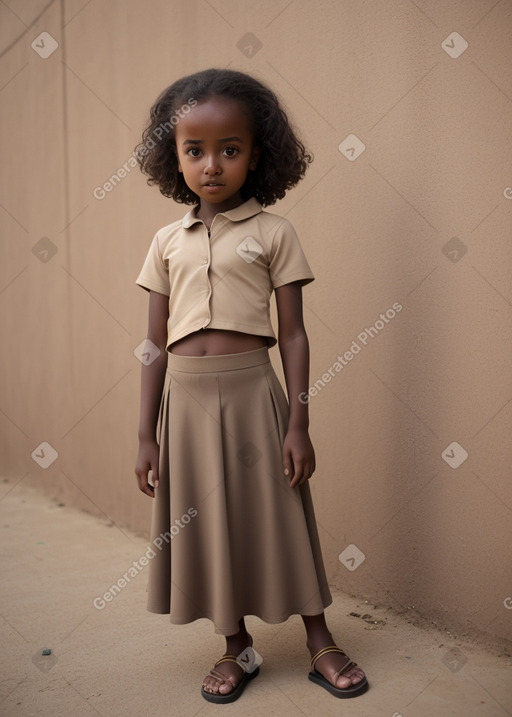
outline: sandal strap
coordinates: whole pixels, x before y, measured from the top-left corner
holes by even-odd
[[[215,663],[215,667],[224,662],[233,662],[240,666],[235,656],[231,655],[225,655]]]
[[[222,682],[229,682],[235,689],[236,685],[234,678],[230,675],[227,675],[223,673],[222,673],[214,668],[213,667],[210,671],[210,675]]]
[[[331,653],[337,653],[341,654],[346,657],[348,662],[350,662],[350,659],[346,653],[335,645],[330,646],[326,647],[321,650],[312,658],[311,663],[311,670],[314,671],[316,663],[320,658],[326,654]],[[340,671],[340,673],[347,668],[346,664]]]
[[[341,669],[336,672],[334,676],[333,683],[336,684],[336,682],[339,676],[343,675],[343,673],[352,668],[357,666],[356,662],[350,661],[348,663],[344,665]]]

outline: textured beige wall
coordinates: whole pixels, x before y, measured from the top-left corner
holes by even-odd
[[[274,208],[293,222],[318,280],[304,290],[306,320],[312,348],[311,384],[331,369],[332,376],[311,400],[312,433],[319,466],[312,487],[330,581],[344,591],[437,621],[448,629],[512,639],[511,524],[512,387],[511,348],[512,79],[510,42],[512,7],[509,2],[353,1],[188,0],[184,2],[120,0],[6,0],[0,4],[2,136],[0,308],[2,330],[0,431],[4,494],[23,481],[112,521],[114,529],[148,530],[150,503],[137,489],[134,475],[140,366],[132,351],[144,338],[148,296],[133,283],[155,231],[187,211],[148,187],[136,168],[100,200],[93,195],[131,156],[152,101],[165,86],[181,75],[212,66],[246,70],[268,82],[282,98],[316,158],[305,180]],[[49,57],[50,37],[31,45],[41,32],[48,32],[59,44]],[[375,324],[397,302],[403,308],[386,322]],[[353,357],[340,371],[335,361],[353,348]],[[58,458],[44,469],[52,454],[41,442],[58,451]],[[469,457],[453,468],[462,449]]]

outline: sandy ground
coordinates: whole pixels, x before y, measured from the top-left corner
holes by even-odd
[[[367,671],[371,690],[354,700],[338,700],[307,679],[309,665],[301,620],[297,616],[280,625],[268,625],[253,617],[246,620],[255,640],[254,646],[264,658],[259,677],[250,684],[240,700],[230,705],[210,705],[199,694],[203,676],[224,651],[223,642],[206,619],[187,626],[172,626],[167,616],[148,613],[145,608],[146,576],[138,560],[146,554],[147,542],[125,530],[67,506],[62,506],[21,483],[15,486],[6,482],[0,503],[2,568],[1,627],[2,661],[0,715],[16,716],[149,715],[155,717],[236,714],[251,716],[349,715],[355,717],[501,717],[512,714],[512,661],[506,650],[460,640],[455,636],[432,628],[422,629],[392,611],[337,593],[327,613],[329,624],[340,645]],[[132,578],[110,602],[104,601],[103,594],[132,567]],[[52,650],[50,655],[42,655],[43,648]]]

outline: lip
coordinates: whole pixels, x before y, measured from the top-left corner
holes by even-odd
[[[218,183],[209,183],[202,185],[203,190],[204,190],[208,192],[214,192],[222,190],[225,186],[224,184]]]

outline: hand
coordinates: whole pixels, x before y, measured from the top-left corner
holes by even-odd
[[[285,475],[290,477],[290,487],[301,485],[307,481],[312,475],[316,468],[314,450],[307,430],[291,429],[286,434],[283,445],[283,462]]]
[[[150,497],[154,497],[154,489],[148,482],[149,469],[152,471],[154,486],[158,488],[159,482],[158,468],[159,464],[159,447],[156,440],[140,440],[138,453],[136,462],[135,471],[139,488],[143,492]]]

